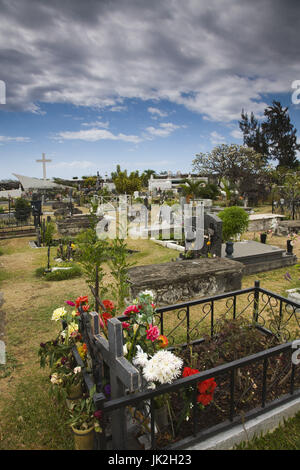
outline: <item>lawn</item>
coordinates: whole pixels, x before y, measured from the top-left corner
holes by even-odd
[[[37,353],[40,343],[52,339],[58,332],[57,325],[50,320],[53,309],[63,305],[64,301],[75,298],[80,295],[90,295],[89,290],[83,277],[57,282],[51,282],[35,277],[35,271],[38,267],[47,265],[47,249],[33,249],[28,246],[29,238],[0,241],[0,249],[3,253],[0,259],[0,288],[4,295],[7,322],[6,327],[7,365],[0,367],[0,449],[73,449],[72,435],[66,421],[65,410],[60,408],[48,395],[48,371],[40,369]],[[137,252],[130,255],[130,260],[140,265],[166,262],[176,258],[177,253],[147,240],[130,240],[127,246]],[[285,290],[299,283],[298,267],[290,267],[289,272],[293,279],[291,284],[284,279],[285,269],[248,276],[243,279],[243,287],[253,286],[256,279],[261,279],[261,286],[283,295]],[[300,448],[299,439],[300,415],[289,423],[289,439],[284,443],[285,432],[278,430],[282,435],[277,444],[284,448]],[[276,439],[270,436],[270,442],[265,437],[263,441],[257,440],[250,444],[251,448],[272,448],[276,443]],[[275,236],[269,243],[279,246],[285,246],[285,240]],[[113,281],[108,270],[105,281],[109,287]],[[300,249],[297,245],[295,252],[300,258]],[[253,234],[246,234],[245,237],[253,237]],[[56,254],[54,248],[51,256]]]

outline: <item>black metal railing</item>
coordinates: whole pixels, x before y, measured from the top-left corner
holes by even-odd
[[[106,448],[109,439],[106,426],[113,411],[123,409],[142,420],[143,429],[148,429],[151,448],[182,449],[254,416],[258,416],[266,411],[292,399],[300,394],[299,368],[292,361],[293,344],[291,340],[300,337],[299,311],[300,305],[261,287],[256,280],[254,287],[235,291],[169,306],[160,307],[156,309],[157,321],[161,333],[168,336],[170,349],[203,342],[202,334],[217,335],[221,318],[237,319],[243,317],[253,324],[261,332],[276,338],[281,344],[265,350],[198,373],[189,377],[179,379],[168,385],[163,385],[156,389],[126,394],[120,398],[108,400],[101,393],[101,382],[105,374],[105,365],[95,345],[87,314],[81,314],[80,328],[92,361],[92,377],[97,386],[98,396],[97,407],[103,411],[103,432],[97,448]],[[181,425],[182,436],[175,432],[172,425],[169,434],[173,434],[171,441],[165,442],[158,442],[155,401],[158,396],[173,397],[175,404],[187,390],[192,392],[192,411],[189,423]],[[199,411],[197,404],[197,383],[213,377],[218,384],[212,405],[216,418],[208,427],[210,410]],[[257,383],[240,384],[241,377],[251,379],[251,373],[255,369]],[[121,321],[125,321],[126,317],[117,317]]]

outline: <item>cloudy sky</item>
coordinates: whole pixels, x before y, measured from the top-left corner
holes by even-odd
[[[300,78],[300,49],[299,45],[300,3],[294,0],[114,0],[0,0],[0,159],[1,165],[0,178],[10,178],[14,172],[42,178],[42,165],[34,161],[44,152],[52,161],[47,168],[47,176],[67,177],[110,173],[118,163],[129,170],[144,169],[190,171],[196,152],[207,151],[222,143],[241,143],[238,121],[242,109],[259,117],[267,106],[275,99],[288,106],[293,124],[300,131],[300,105],[292,103],[292,83]],[[3,98],[4,84],[6,88],[5,103]]]

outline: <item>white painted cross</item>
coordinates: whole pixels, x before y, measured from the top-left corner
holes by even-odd
[[[46,160],[45,155],[43,152],[42,157],[42,159],[38,160],[35,161],[38,162],[42,162],[43,164],[43,179],[46,179],[46,162],[50,162],[53,160],[47,159]]]

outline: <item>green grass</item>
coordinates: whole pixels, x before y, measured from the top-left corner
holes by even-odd
[[[300,412],[296,416],[287,420],[274,431],[263,436],[258,436],[252,439],[247,442],[243,442],[235,447],[236,450],[300,450]]]
[[[49,380],[47,376],[40,376],[30,375],[17,385],[14,395],[6,405],[2,414],[2,421],[9,423],[6,434],[1,428],[0,450],[26,449],[27,450],[35,449],[44,450],[48,449],[59,450],[71,450],[74,448],[72,432],[70,428],[66,423],[68,417],[65,404],[58,405],[49,395]]]

